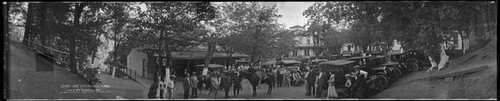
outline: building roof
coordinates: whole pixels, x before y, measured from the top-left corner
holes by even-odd
[[[393,50],[389,52],[386,54],[391,55],[402,54],[402,51],[400,50]]]
[[[295,26],[290,27],[290,29],[295,28],[304,28],[304,27],[299,25],[295,25]]]
[[[357,57],[347,58],[348,60],[352,60],[361,59],[375,57],[373,56],[361,56]]]
[[[342,65],[349,64],[354,62],[356,61],[342,60],[335,60],[333,61],[329,61],[320,63],[319,65]]]
[[[203,59],[207,56],[205,55],[209,52],[203,51],[174,51],[176,52],[172,52],[172,57],[177,60],[192,59]],[[212,58],[222,58],[229,57],[228,54],[220,52],[214,52],[212,56]],[[248,57],[248,55],[237,53],[233,53],[231,57],[234,58]]]
[[[294,60],[283,60],[281,61],[285,64],[297,64],[301,63],[301,62]],[[272,65],[277,63],[277,61],[268,61],[266,62],[265,62],[261,65]]]
[[[206,49],[195,48],[193,49],[189,49],[182,51],[175,51],[171,52],[171,54],[175,61],[176,60],[181,60],[198,59],[203,59],[205,58],[207,53],[208,53]],[[223,52],[214,52],[212,56],[212,58],[225,58],[230,56],[227,53]],[[250,57],[248,55],[239,53],[232,53],[231,57],[234,58]],[[155,56],[159,56],[157,55],[152,55]],[[149,49],[144,49],[147,50]]]
[[[215,64],[208,64],[208,67],[211,68],[220,68],[225,67],[223,65]],[[204,64],[200,64],[195,66],[199,67],[203,67],[206,65]]]

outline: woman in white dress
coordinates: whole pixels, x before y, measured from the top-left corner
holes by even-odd
[[[336,89],[334,85],[335,73],[334,75],[331,71],[330,73],[330,77],[328,81],[327,81],[329,85],[328,88],[327,95],[327,99],[334,97],[332,98],[338,98],[338,93],[337,95]]]

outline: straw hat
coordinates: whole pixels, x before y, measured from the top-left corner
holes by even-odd
[[[362,68],[358,65],[354,66],[355,69],[359,69]]]

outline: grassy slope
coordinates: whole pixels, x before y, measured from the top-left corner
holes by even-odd
[[[497,39],[493,38],[491,42],[483,47],[471,53],[466,54],[458,58],[449,61],[450,63],[446,68],[441,71],[437,72],[428,72],[422,71],[414,73],[408,74],[407,76],[396,82],[389,88],[373,97],[378,98],[389,98],[412,99],[416,98],[429,99],[442,99],[440,98],[449,99],[482,99],[497,98],[497,54]],[[417,79],[439,74],[445,74],[466,69],[475,68],[485,65],[489,67],[486,70],[457,77],[452,81],[446,81],[443,79],[438,79],[432,80],[428,79],[416,80]]]
[[[69,99],[67,98],[76,99],[84,99],[101,98],[101,96],[95,93],[73,94],[65,94],[60,93],[69,89],[61,88],[61,85],[86,84],[89,84],[80,77],[63,69],[59,67],[54,67],[54,71],[36,71],[36,62],[49,62],[45,60],[36,60],[36,55],[32,51],[25,48],[21,46],[12,43],[9,47],[9,66],[7,66],[8,70],[8,79],[9,86],[8,88],[9,98],[14,99]]]

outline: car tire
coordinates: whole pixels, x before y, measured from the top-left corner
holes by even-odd
[[[413,72],[419,71],[420,69],[419,70],[419,65],[418,64],[414,62],[415,63],[412,63],[408,66],[410,71]]]
[[[403,73],[401,69],[397,68],[394,68],[393,71],[396,75],[394,76],[396,76],[395,79],[396,80],[402,77]]]
[[[386,76],[382,75],[377,75],[376,74],[377,78],[374,82],[377,87],[379,91],[381,91],[388,87],[389,85],[389,80]]]

